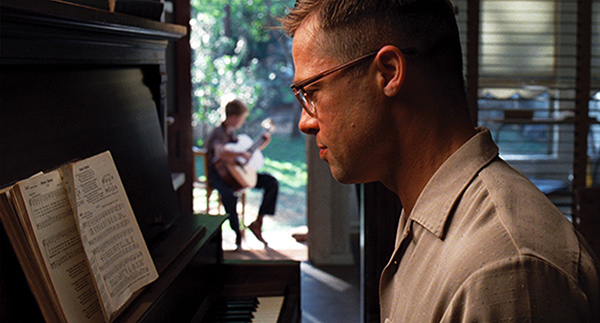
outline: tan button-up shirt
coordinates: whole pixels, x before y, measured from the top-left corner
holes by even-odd
[[[402,323],[415,322],[600,322],[598,263],[594,260],[569,221],[529,180],[498,157],[498,150],[487,129],[480,129],[478,133],[446,161],[430,180],[419,197],[409,218],[403,212],[399,224],[395,251],[382,274],[380,285],[381,321]]]

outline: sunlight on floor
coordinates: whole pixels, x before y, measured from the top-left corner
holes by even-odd
[[[307,260],[307,244],[298,242],[291,236],[294,234],[303,233],[307,233],[307,229],[306,225],[291,225],[288,223],[297,223],[302,221],[290,221],[290,216],[285,210],[277,211],[276,215],[272,217],[268,216],[264,218],[263,227],[263,236],[268,243],[269,248],[279,251],[288,251],[294,255],[293,259],[302,260]],[[238,209],[240,221],[248,225],[255,220],[261,197],[261,192],[247,191],[247,195],[245,215],[242,220],[241,209],[241,203],[238,203]],[[244,250],[265,250],[264,246],[253,234],[250,230],[246,229],[244,232],[244,238],[242,242],[242,246]],[[235,250],[235,234],[227,221],[223,224],[223,247],[224,251]],[[194,199],[194,212],[199,213],[206,213],[206,203],[205,190],[200,188],[195,188],[193,193]],[[215,192],[211,198],[211,213],[216,213],[218,205]],[[300,217],[304,215],[291,215],[291,216]],[[220,213],[225,213],[221,207]]]
[[[275,226],[272,222],[276,221],[271,218],[265,218],[264,221],[263,237],[268,243],[268,247],[275,249],[288,249],[292,250],[297,249],[306,249],[306,245],[297,242],[292,236],[292,234],[300,232],[306,232],[306,228],[292,228],[279,230],[267,229]],[[231,250],[235,249],[235,234],[229,226],[229,222],[227,220],[223,226],[223,250]],[[244,230],[244,237],[242,243],[243,249],[251,249],[253,250],[264,249],[264,244],[262,243],[248,230]]]
[[[303,273],[318,281],[322,284],[326,286],[330,289],[335,291],[341,293],[345,292],[354,287],[349,283],[337,277],[319,269],[313,266],[309,263],[302,263],[302,269]]]

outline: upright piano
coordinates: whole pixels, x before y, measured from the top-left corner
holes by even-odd
[[[117,318],[116,322],[207,322],[224,321],[223,315],[238,314],[241,307],[257,307],[260,316],[266,305],[273,304],[278,322],[300,322],[300,271],[298,262],[230,263],[223,260],[221,226],[227,217],[181,213],[178,200],[179,189],[170,168],[167,143],[166,72],[166,52],[169,41],[175,41],[188,33],[185,27],[54,0],[1,0],[0,107],[0,186],[5,186],[44,170],[49,170],[75,159],[88,157],[106,150],[110,150],[159,273],[159,279],[136,294]],[[43,319],[3,228],[0,237],[0,322],[42,322]]]

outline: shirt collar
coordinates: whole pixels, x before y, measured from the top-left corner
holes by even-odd
[[[410,218],[442,240],[445,233],[445,225],[457,200],[480,170],[498,156],[498,148],[492,140],[490,132],[487,128],[477,128],[477,134],[470,139],[444,162],[429,181],[419,196],[411,213]]]

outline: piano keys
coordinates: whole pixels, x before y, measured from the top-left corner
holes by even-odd
[[[211,308],[204,322],[208,323],[227,322],[249,323],[253,322],[270,323],[277,323],[281,312],[284,301],[284,296],[272,296],[265,297],[238,299],[227,299],[221,300]]]
[[[284,297],[280,296],[275,296],[271,297],[262,297],[258,298],[259,305],[256,312],[254,316],[255,320],[253,322],[277,323],[279,316],[281,312],[284,301]]]
[[[233,262],[223,264],[220,268],[223,272],[224,284],[217,298],[206,312],[202,314],[197,322],[284,322],[301,322],[300,299],[300,263],[296,261],[273,261],[256,263],[250,262]]]

